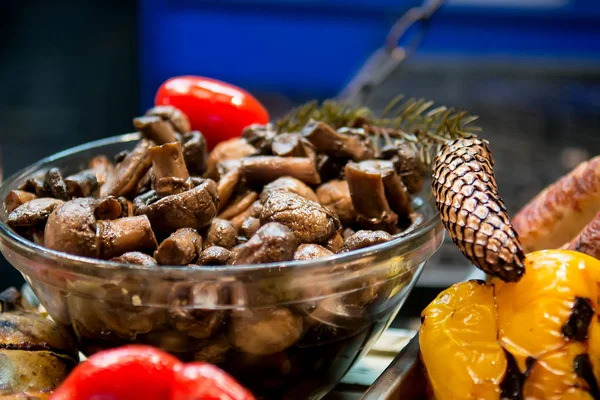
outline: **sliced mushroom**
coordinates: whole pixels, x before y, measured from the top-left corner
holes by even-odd
[[[286,226],[293,231],[294,235],[303,243],[322,243],[328,240],[340,227],[340,222],[330,211],[316,202],[305,199],[297,194],[282,191],[276,192],[269,196],[263,205],[263,209],[260,216],[261,223],[278,222]]]
[[[390,234],[384,231],[375,231],[361,230],[346,239],[342,248],[339,252],[346,252],[363,248],[386,242],[392,240],[393,238]]]
[[[347,159],[338,158],[324,154],[318,154],[316,163],[318,172],[321,178],[324,182],[332,180],[343,179],[344,177],[344,168],[347,162]]]
[[[239,232],[243,224],[247,219],[252,217],[255,218],[259,218],[263,208],[258,199],[245,210],[231,219],[232,224],[234,225]]]
[[[233,345],[244,352],[257,355],[266,355],[280,352],[290,347],[299,340],[303,332],[302,318],[293,314],[288,308],[276,308],[269,310],[247,310],[234,312],[231,324],[231,328],[230,335]]]
[[[259,184],[265,184],[285,176],[293,177],[305,183],[313,185],[320,184],[321,180],[316,168],[315,162],[312,159],[304,157],[289,157],[267,156],[257,156],[253,157],[246,157],[242,159],[241,170],[242,174],[247,181]]]
[[[423,177],[426,171],[425,166],[415,149],[405,142],[401,144],[386,146],[381,151],[381,158],[390,160],[394,165],[395,170],[402,180],[406,187],[409,193],[414,194],[418,193],[422,189],[424,181]]]
[[[190,228],[180,228],[172,234],[160,244],[154,254],[154,257],[160,265],[186,265],[194,262],[202,251],[203,240],[199,233],[194,229]]]
[[[169,122],[173,129],[177,132],[181,134],[185,134],[191,130],[191,126],[187,115],[179,109],[173,106],[169,105],[163,105],[150,108],[146,113],[147,116],[159,116],[165,121]]]
[[[256,233],[261,226],[260,219],[255,217],[248,217],[242,224],[239,230],[240,234],[244,237],[249,239],[250,238]]]
[[[253,124],[245,128],[242,132],[242,137],[251,145],[258,150],[258,154],[270,154],[272,145],[274,139],[277,135],[277,131],[275,130],[273,125],[269,123],[264,125],[258,124]]]
[[[119,197],[115,200],[117,200],[121,208],[121,211],[118,217],[118,218],[127,217],[133,216],[133,203],[124,197]],[[109,218],[112,219],[114,218]]]
[[[317,188],[316,195],[318,198],[319,203],[335,213],[343,225],[352,225],[356,220],[357,215],[353,205],[348,184],[345,180],[334,180],[326,183]]]
[[[330,237],[326,243],[324,245],[326,248],[334,253],[337,253],[341,249],[344,244],[344,240],[339,231],[334,234],[334,235]]]
[[[97,189],[98,185],[98,180],[96,174],[93,170],[88,169],[72,175],[64,179],[64,180],[69,198],[84,197],[91,196],[93,192]]]
[[[102,156],[97,156],[91,159],[88,164],[88,168],[95,174],[99,185],[103,184],[107,181],[108,177],[112,172],[114,168],[113,164],[110,161],[106,156],[100,155]]]
[[[67,190],[65,182],[58,168],[51,168],[46,174],[44,182],[44,186],[46,191],[51,193],[53,197],[64,201],[69,200],[69,196]]]
[[[38,197],[50,197],[53,195],[44,184],[44,176],[42,177],[32,177],[26,180],[18,189],[27,192],[34,193]]]
[[[256,153],[256,149],[243,138],[233,138],[228,140],[218,143],[210,153],[208,159],[206,176],[210,178],[216,179],[218,175],[217,166],[218,163],[228,160],[237,160]]]
[[[199,346],[200,349],[195,354],[194,360],[205,362],[217,365],[224,361],[228,351],[232,348],[229,338],[225,335],[219,335],[212,338],[208,339]]]
[[[105,197],[110,195],[119,196],[128,196],[134,193],[138,183],[143,177],[147,171],[151,166],[152,161],[150,156],[149,149],[153,146],[152,142],[142,138],[132,152],[128,154],[122,162],[117,165],[117,166],[108,177],[107,181],[101,186],[100,193],[100,197]]]
[[[333,255],[334,253],[324,247],[317,244],[301,244],[298,248],[294,254],[293,260],[308,260],[326,257]]]
[[[228,205],[229,201],[235,190],[239,182],[240,178],[240,172],[238,168],[227,171],[223,176],[222,174],[218,184],[218,190],[220,198],[219,207],[219,213]]]
[[[197,186],[191,189],[181,193],[167,196],[159,199],[153,202],[155,194],[151,192],[135,199],[134,204],[134,211],[136,215],[144,214],[148,216],[155,231],[169,234],[180,228],[192,228],[199,230],[207,226],[216,215],[219,199],[216,183],[208,178]]]
[[[299,133],[286,133],[275,136],[272,142],[272,153],[277,156],[288,157],[315,157],[316,153],[314,146]]]
[[[186,165],[190,173],[194,175],[200,175],[204,173],[207,168],[208,154],[206,140],[204,136],[198,131],[187,132],[183,137],[183,153]]]
[[[154,176],[153,187],[159,197],[176,194],[180,193],[190,188],[192,184],[189,180],[189,174],[183,156],[182,146],[180,142],[174,142],[165,144],[158,146],[154,146],[149,149],[152,161],[152,169]]]
[[[141,250],[153,250],[157,244],[148,219],[144,216],[121,218],[114,220],[103,220],[97,221],[97,216],[112,216],[122,211],[117,199],[109,198],[100,200],[91,198],[79,198],[65,203],[57,207],[48,219],[45,229],[45,246],[51,249],[65,252],[76,255],[105,259],[109,259],[130,251]]]
[[[4,204],[6,213],[10,213],[20,206],[38,197],[33,193],[28,192],[21,190],[11,190],[5,199]]]
[[[136,251],[128,252],[121,255],[117,257],[112,258],[111,261],[127,264],[140,265],[147,267],[157,267],[158,265],[157,261],[152,257],[146,254]]]
[[[10,213],[7,218],[7,224],[12,227],[27,227],[44,224],[52,212],[59,206],[63,204],[62,200],[51,198],[38,198],[29,201],[19,206]]]
[[[299,244],[298,240],[291,230],[287,226],[275,222],[264,224],[246,243],[239,246],[235,249],[232,264],[237,265],[276,262],[291,260]]]
[[[223,300],[224,295],[221,287],[217,284],[209,282],[204,282],[191,285],[189,283],[177,284],[173,287],[171,295],[170,308],[168,314],[176,329],[186,333],[193,338],[202,339],[208,338],[219,328],[225,317],[225,312],[211,309],[220,304]]]
[[[227,249],[231,249],[236,245],[237,231],[235,227],[230,221],[219,218],[216,218],[212,220],[206,235],[205,248],[213,246],[219,246]]]
[[[144,137],[154,142],[158,145],[174,142],[178,140],[174,130],[170,123],[166,122],[159,116],[144,116],[140,117],[134,118],[133,123],[135,129],[141,132]]]
[[[227,265],[232,257],[232,252],[225,248],[218,246],[212,246],[203,250],[198,258],[197,263],[199,265],[213,266],[222,265]]]
[[[258,193],[251,191],[239,195],[225,210],[220,213],[218,217],[222,219],[230,219],[242,213],[246,210],[258,199]]]
[[[143,251],[151,251],[156,248],[157,242],[151,227],[150,222],[146,216],[142,215],[111,220],[97,221],[97,235],[99,251],[99,257],[103,259],[109,259],[130,251],[138,250]]]
[[[375,154],[373,144],[367,135],[355,130],[342,130],[336,131],[328,125],[322,122],[316,121],[311,121],[305,125],[302,131],[302,135],[316,148],[318,152],[333,156],[360,161],[373,158]]]
[[[294,193],[308,200],[317,202],[317,196],[312,189],[300,180],[287,176],[277,179],[265,185],[261,193],[260,198],[261,203],[264,203],[271,194],[277,191],[282,191]]]
[[[353,205],[358,215],[358,222],[367,229],[383,229],[391,233],[397,233],[397,226],[405,228],[411,224],[410,215],[413,211],[408,193],[404,185],[396,173],[390,161],[379,161],[371,160],[358,163],[350,162],[344,167]]]

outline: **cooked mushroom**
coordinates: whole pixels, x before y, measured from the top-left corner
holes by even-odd
[[[343,179],[344,177],[344,168],[347,162],[347,159],[338,158],[324,154],[318,154],[316,163],[318,172],[321,178],[324,182],[332,180]]]
[[[326,257],[335,254],[324,247],[317,244],[301,244],[298,248],[294,254],[294,260],[308,260]]]
[[[158,264],[156,260],[152,257],[146,254],[136,251],[128,252],[121,255],[117,257],[112,258],[111,261],[127,264],[140,265],[147,267],[156,267]]]
[[[232,253],[231,251],[225,248],[217,246],[211,246],[202,251],[202,252],[198,258],[197,263],[199,265],[215,266],[220,265],[227,265],[231,259]]]
[[[113,170],[114,166],[106,156],[100,155],[102,156],[97,156],[91,159],[88,164],[88,168],[95,174],[97,179],[98,185],[104,184]]]
[[[228,249],[233,248],[236,244],[237,230],[233,224],[229,221],[220,218],[216,218],[212,220],[206,235],[205,248],[213,246],[219,246]]]
[[[194,175],[201,175],[206,171],[208,158],[207,146],[205,137],[198,131],[187,132],[183,137],[183,154],[186,165],[189,172]]]
[[[133,216],[133,203],[124,197],[119,197],[116,199],[119,204],[121,208],[121,212],[118,217],[118,218],[127,217]]]
[[[5,211],[10,214],[13,211],[18,207],[38,197],[33,193],[28,192],[20,190],[11,190],[4,200]]]
[[[317,202],[317,196],[312,189],[300,180],[287,176],[277,179],[265,185],[261,193],[260,198],[261,203],[264,203],[271,194],[277,191],[282,191],[294,193],[308,200]]]
[[[228,171],[220,177],[218,184],[218,191],[220,199],[219,204],[219,213],[228,205],[229,201],[235,190],[239,182],[240,178],[240,172],[238,168],[236,168]]]
[[[149,220],[144,216],[129,217],[112,220],[97,220],[97,217],[117,217],[121,212],[121,206],[115,198],[98,199],[88,198],[79,198],[65,203],[57,207],[48,219],[45,229],[45,246],[52,249],[76,255],[105,259],[109,259],[130,251],[141,250],[154,250],[157,245]]]
[[[316,168],[315,162],[312,159],[304,157],[289,157],[267,156],[255,156],[242,158],[241,171],[246,180],[253,183],[262,184],[268,183],[284,176],[290,176],[308,184],[320,184],[321,180]]]
[[[342,248],[339,252],[346,252],[363,248],[382,243],[392,240],[393,238],[390,234],[384,231],[373,231],[361,230],[346,239]]]
[[[89,169],[72,175],[64,179],[64,180],[69,198],[83,197],[87,197],[91,195],[97,189],[98,185],[98,180],[96,174],[93,170]]]
[[[308,141],[299,133],[286,133],[275,136],[272,142],[272,153],[277,156],[288,157],[303,157],[316,158],[316,151],[313,145]]]
[[[182,146],[180,142],[174,142],[165,144],[158,146],[154,146],[149,149],[152,161],[152,169],[154,176],[153,187],[159,197],[163,197],[169,195],[177,194],[189,189],[192,184],[189,178],[189,174],[183,156]]]
[[[406,228],[411,224],[410,216],[412,209],[410,198],[404,185],[396,173],[390,161],[380,161],[371,160],[358,163],[350,162],[344,167],[353,205],[358,215],[358,222],[366,228],[375,229],[383,229],[391,233],[397,233],[398,227]]]
[[[135,199],[134,204],[134,211],[136,215],[147,215],[155,231],[168,234],[180,228],[192,228],[199,230],[207,226],[216,215],[219,201],[217,186],[214,181],[207,179],[197,186],[191,189],[181,193],[167,196],[159,199],[153,202],[155,194],[151,191]]]
[[[344,244],[344,240],[339,231],[334,234],[334,235],[330,237],[324,245],[326,248],[334,253],[337,253],[341,249]]]
[[[270,222],[278,222],[286,226],[293,231],[294,235],[303,243],[322,243],[328,240],[340,227],[340,222],[330,211],[316,202],[305,199],[297,194],[279,191],[274,193],[268,197],[263,206],[260,218],[262,224]]]
[[[260,219],[255,217],[248,217],[242,224],[239,230],[240,234],[244,237],[247,238],[251,238],[258,230],[261,226]]]
[[[51,198],[36,198],[21,205],[12,211],[7,218],[7,224],[12,227],[27,227],[44,224],[52,212],[59,206],[63,204],[62,200]]]
[[[393,162],[395,170],[402,180],[409,193],[414,194],[419,192],[423,186],[424,181],[423,176],[427,170],[418,153],[407,143],[402,143],[402,144],[386,146],[381,151],[381,157],[389,160]]]
[[[253,310],[236,311],[232,318],[230,336],[234,346],[247,353],[259,355],[264,355],[276,353],[287,349],[301,338],[303,331],[302,318],[293,314],[288,308],[276,308],[269,310]]]
[[[230,219],[242,213],[250,207],[258,198],[258,193],[251,191],[241,194],[223,211],[218,215],[219,218],[224,219]]]
[[[242,137],[257,150],[259,154],[270,154],[273,140],[277,136],[277,132],[271,123],[263,125],[259,124],[253,124],[245,128],[242,132]]]
[[[334,180],[326,183],[317,188],[316,194],[318,198],[319,203],[335,213],[343,225],[352,225],[356,220],[357,215],[353,205],[348,184],[345,180]]]
[[[134,118],[133,123],[136,130],[140,131],[143,136],[159,145],[174,142],[178,140],[174,130],[170,123],[166,122],[159,116],[142,116],[140,117]]]
[[[165,121],[169,122],[173,129],[177,132],[181,134],[187,133],[191,130],[191,126],[189,121],[188,116],[179,109],[170,105],[154,106],[146,111],[146,116],[158,116]]]
[[[129,196],[134,192],[140,179],[142,179],[145,174],[150,167],[152,162],[149,151],[149,148],[153,146],[152,142],[142,138],[136,146],[133,151],[128,154],[123,161],[119,163],[115,169],[109,175],[105,183],[101,186],[100,193],[100,197],[105,197],[110,195],[119,196]]]
[[[199,339],[205,339],[212,335],[219,327],[223,321],[225,316],[225,312],[211,309],[220,304],[223,300],[224,294],[221,287],[217,284],[209,282],[190,284],[189,283],[177,284],[173,287],[171,294],[171,307],[168,313],[176,329],[185,332],[191,337]]]
[[[69,200],[69,196],[67,190],[65,182],[58,168],[52,168],[47,172],[45,177],[44,182],[45,191],[51,193],[53,197],[64,201]]]
[[[226,160],[237,160],[249,155],[256,154],[256,149],[243,138],[233,138],[228,140],[218,143],[210,153],[208,158],[206,175],[209,179],[218,177],[217,164]]]
[[[45,174],[40,177],[38,176],[27,179],[22,185],[18,187],[18,189],[27,192],[34,193],[38,197],[49,197],[53,195],[44,184]]]
[[[344,229],[342,233],[342,237],[344,240],[351,236],[355,233],[356,233],[352,228],[348,227]]]
[[[225,335],[219,335],[212,338],[206,339],[206,341],[199,345],[200,350],[197,351],[194,358],[195,361],[201,361],[214,364],[219,364],[224,361],[227,353],[232,348],[229,338]]]
[[[201,236],[195,229],[189,228],[180,228],[172,234],[160,244],[154,254],[154,257],[160,265],[186,265],[194,262],[202,251],[202,245],[203,241]]]
[[[292,231],[284,225],[275,222],[271,222],[264,225],[245,243],[237,247],[234,252],[232,264],[237,265],[274,262],[291,260],[299,244],[298,240]]]
[[[333,156],[360,161],[373,158],[375,153],[373,145],[368,136],[357,130],[350,130],[348,129],[335,131],[328,125],[322,122],[316,121],[311,121],[302,129],[302,134],[308,141],[314,145],[318,152]]]

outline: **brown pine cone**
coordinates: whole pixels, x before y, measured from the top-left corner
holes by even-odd
[[[443,146],[434,160],[433,171],[433,191],[443,224],[454,242],[465,256],[480,269],[507,282],[517,282],[524,272],[524,251],[517,234],[513,228],[504,204],[499,195],[493,169],[493,159],[487,143],[477,138],[465,138],[452,141]]]

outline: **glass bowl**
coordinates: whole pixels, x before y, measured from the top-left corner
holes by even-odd
[[[9,262],[21,272],[53,319],[72,330],[83,353],[89,355],[99,350],[131,343],[150,344],[172,353],[185,361],[204,360],[218,365],[230,373],[261,398],[312,399],[324,396],[368,350],[394,318],[416,282],[426,262],[442,244],[444,232],[428,191],[414,199],[415,208],[423,217],[423,223],[415,229],[389,242],[324,259],[244,266],[194,267],[181,266],[154,268],[122,264],[76,256],[47,249],[19,236],[5,224],[7,214],[2,206],[0,213],[0,250]],[[66,175],[85,169],[89,159],[100,154],[111,156],[134,146],[139,134],[127,134],[89,143],[67,150],[38,162],[7,179],[0,187],[0,199],[31,176],[56,166]]]

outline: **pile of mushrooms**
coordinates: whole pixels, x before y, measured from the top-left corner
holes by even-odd
[[[89,161],[88,169],[66,177],[56,167],[29,179],[5,198],[7,222],[16,232],[45,247],[75,255],[149,266],[166,265],[226,265],[253,264],[325,257],[384,242],[403,232],[419,219],[412,209],[410,195],[421,190],[423,167],[416,153],[406,145],[389,146],[379,150],[361,128],[334,129],[322,122],[310,121],[301,132],[278,133],[270,124],[248,126],[240,137],[221,142],[209,155],[201,132],[191,131],[187,116],[172,106],[158,106],[132,121],[142,137],[133,150],[115,155],[113,162],[107,156],[98,156]]]

